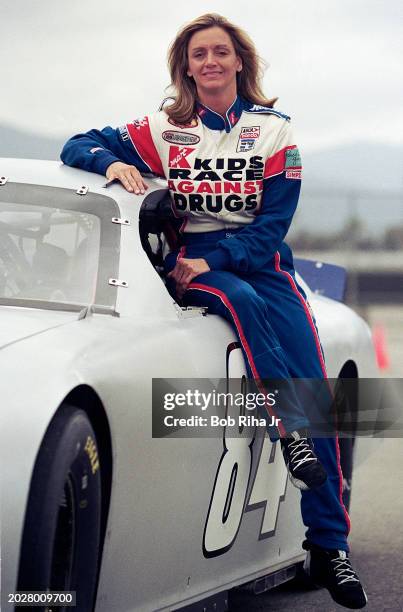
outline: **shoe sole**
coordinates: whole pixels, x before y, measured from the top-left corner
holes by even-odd
[[[288,472],[290,480],[295,487],[301,490],[309,490],[309,487],[303,481],[296,478],[289,472]]]
[[[291,481],[293,485],[297,488],[301,490],[312,490],[318,488],[323,485],[326,481],[327,479],[327,475],[325,479],[318,483],[313,484],[312,486],[308,486],[305,482],[293,476],[289,470],[288,474]]]

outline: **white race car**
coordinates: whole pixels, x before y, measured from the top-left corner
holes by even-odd
[[[301,547],[304,532],[299,509],[299,492],[287,483],[287,474],[279,448],[263,433],[252,428],[247,436],[226,439],[224,426],[215,438],[152,437],[152,379],[240,379],[245,373],[245,365],[232,328],[225,320],[196,308],[184,309],[175,303],[165,287],[159,266],[169,231],[164,224],[165,182],[150,177],[145,197],[129,194],[118,183],[105,189],[105,178],[50,162],[4,159],[0,161],[0,365],[2,500],[2,611],[14,610],[15,603],[44,602],[43,595],[15,595],[16,591],[76,591],[76,611],[117,612],[187,609],[226,609],[226,594],[231,587],[255,581],[261,590],[292,576],[303,557]],[[373,377],[376,367],[370,333],[364,321],[343,304],[312,292],[301,278],[317,320],[330,377]],[[67,599],[49,600],[43,609],[61,610]]]

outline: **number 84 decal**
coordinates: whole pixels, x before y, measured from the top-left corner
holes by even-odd
[[[263,539],[274,535],[280,504],[284,500],[287,483],[287,473],[279,445],[271,442],[267,435],[256,436],[256,426],[245,426],[241,428],[237,426],[225,426],[223,436],[223,450],[217,470],[203,536],[203,553],[205,557],[214,557],[225,553],[232,547],[239,531],[244,513],[258,508],[263,508],[262,520],[260,528],[259,539]],[[252,473],[254,454],[259,452],[253,480]],[[227,406],[227,415],[240,408]]]

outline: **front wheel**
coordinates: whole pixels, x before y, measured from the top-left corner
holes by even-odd
[[[48,427],[38,453],[32,477],[26,512],[21,550],[18,584],[18,590],[55,591],[76,591],[76,612],[90,612],[94,608],[98,568],[101,531],[101,467],[95,434],[87,414],[81,409],[63,403]],[[63,606],[51,606],[52,612],[71,609]]]

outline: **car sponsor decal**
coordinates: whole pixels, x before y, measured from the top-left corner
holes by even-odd
[[[237,152],[244,152],[252,150],[254,147],[256,142],[260,135],[260,126],[254,126],[250,127],[245,127],[241,128],[241,132],[238,141]]]
[[[193,134],[171,130],[167,130],[162,133],[162,138],[166,141],[173,144],[184,145],[194,145],[200,142],[200,137],[194,134]]]
[[[91,436],[87,436],[86,445],[85,443],[84,450],[88,456],[90,462],[92,474],[95,474],[100,467],[98,453],[96,444],[94,440]]]

